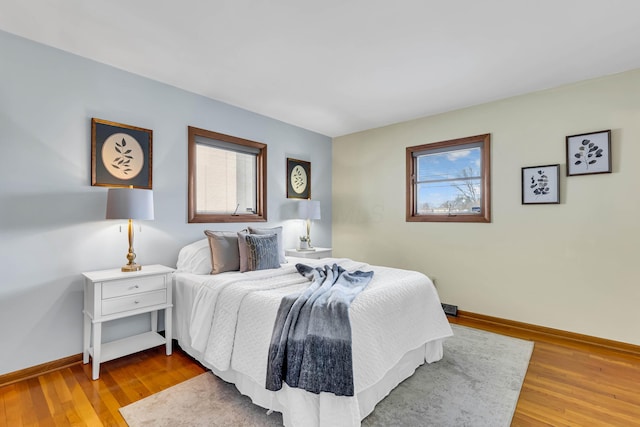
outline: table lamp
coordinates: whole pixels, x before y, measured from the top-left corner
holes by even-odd
[[[144,220],[154,220],[153,195],[153,190],[141,189],[130,188],[109,188],[107,196],[106,219],[128,219],[128,235],[129,247],[127,257],[128,263],[120,269],[124,272],[140,271],[142,266],[134,262],[136,255],[133,248],[133,240],[134,236],[133,225],[133,219]]]
[[[298,210],[298,218],[306,220],[306,237],[308,245],[308,250],[315,250],[311,244],[310,235],[311,224],[311,220],[317,219],[321,219],[320,201],[305,200],[299,201]]]

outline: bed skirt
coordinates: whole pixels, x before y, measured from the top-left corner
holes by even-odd
[[[425,362],[430,363],[440,360],[443,356],[443,340],[435,340],[409,352],[373,386],[359,392],[354,397],[338,397],[331,393],[314,394],[300,389],[288,387],[285,382],[281,390],[274,392],[265,389],[264,384],[257,384],[253,379],[234,370],[220,371],[209,366],[213,373],[226,382],[234,384],[241,394],[248,396],[254,403],[266,409],[283,413],[283,426],[292,427],[335,427],[342,426],[349,427],[360,426],[361,421],[372,412],[377,404],[383,399],[398,385],[413,374],[417,368]],[[188,348],[184,350],[189,352]]]

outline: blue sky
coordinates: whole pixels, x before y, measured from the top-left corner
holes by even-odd
[[[471,168],[476,176],[480,175],[481,157],[480,159],[481,152],[480,148],[472,148],[464,150],[458,150],[427,155],[418,157],[418,181],[448,179],[454,179],[461,176],[464,169]],[[460,184],[460,180],[450,182],[439,182],[427,185],[420,186],[418,197],[420,201],[428,201],[431,206],[438,206],[447,201],[454,199],[459,192],[452,184]]]

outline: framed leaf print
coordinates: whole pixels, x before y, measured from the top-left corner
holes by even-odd
[[[567,176],[606,173],[612,173],[611,146],[611,130],[605,130],[597,132],[567,136],[566,141]]]
[[[99,119],[92,118],[91,125],[91,186],[125,187],[132,186],[136,188],[152,189],[152,130],[121,124]]]
[[[555,165],[535,166],[522,168],[522,204],[560,204],[560,164]]]
[[[306,161],[291,158],[287,158],[287,198],[306,199],[311,198],[311,163]]]

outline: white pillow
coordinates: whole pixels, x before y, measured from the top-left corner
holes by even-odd
[[[196,274],[210,274],[212,267],[210,246],[207,238],[192,243],[183,247],[179,253],[176,267],[178,271]]]

